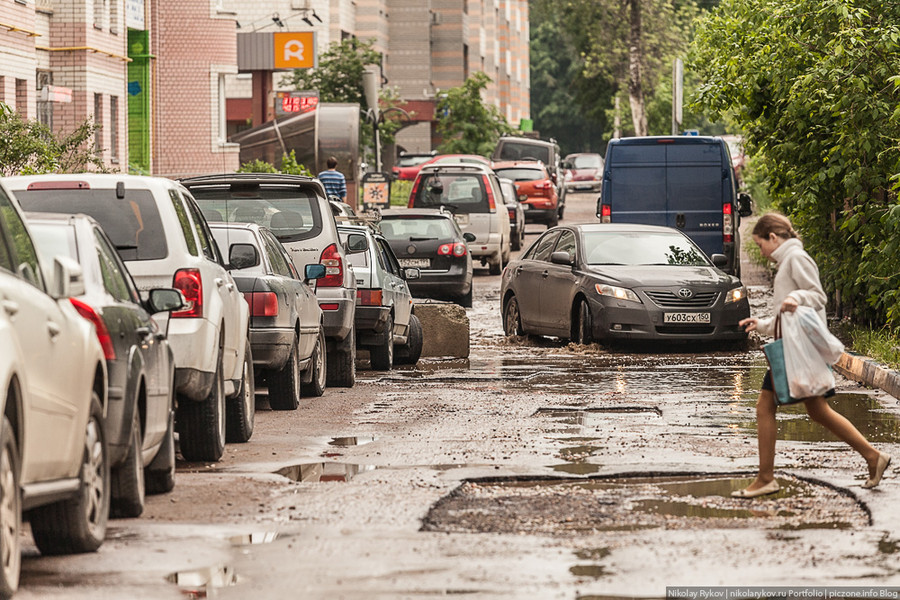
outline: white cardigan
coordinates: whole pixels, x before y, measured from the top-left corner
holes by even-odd
[[[826,323],[825,306],[827,298],[820,281],[818,267],[803,247],[802,241],[792,237],[784,242],[772,252],[772,258],[779,264],[774,280],[774,288],[772,312],[777,315],[786,297],[790,296],[802,306],[807,306],[815,309],[824,323]],[[775,316],[757,320],[757,328],[760,333],[766,335],[774,335]]]

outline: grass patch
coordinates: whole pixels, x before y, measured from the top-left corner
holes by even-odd
[[[390,205],[404,207],[408,205],[409,196],[414,182],[406,180],[396,180],[391,183],[390,200]]]
[[[876,361],[896,370],[900,369],[900,331],[892,331],[887,329],[873,330],[855,326],[851,326],[848,332],[849,341],[854,352],[870,357]]]

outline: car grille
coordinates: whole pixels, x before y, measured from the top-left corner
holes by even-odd
[[[666,325],[664,326],[656,326],[657,333],[671,335],[707,335],[712,334],[715,330],[715,326],[677,325]]]
[[[666,290],[654,291],[649,291],[645,290],[644,293],[656,304],[661,308],[672,309],[690,309],[710,307],[715,304],[719,294],[719,291],[696,292],[691,298],[681,298],[674,292]]]

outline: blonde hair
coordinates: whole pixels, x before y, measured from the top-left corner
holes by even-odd
[[[766,214],[759,218],[752,231],[752,235],[762,238],[767,238],[773,233],[778,237],[785,239],[798,238],[798,234],[794,230],[790,221],[786,216],[776,212],[772,212]]]

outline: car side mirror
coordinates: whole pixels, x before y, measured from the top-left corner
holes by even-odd
[[[68,257],[64,256],[56,256],[54,259],[53,272],[53,280],[48,287],[50,295],[56,299],[62,299],[84,295],[85,291],[85,287],[83,271],[79,263]]]
[[[570,170],[574,168],[574,164],[570,162],[564,161],[562,164],[562,168],[568,170]]]
[[[326,266],[318,263],[313,263],[305,265],[304,273],[306,281],[310,281],[320,279],[326,276]]]
[[[751,195],[747,193],[742,192],[737,194],[738,208],[738,212],[741,217],[746,217],[752,215],[752,200]]]
[[[415,280],[420,279],[421,273],[419,268],[411,267],[407,267],[402,270],[402,275],[403,279],[408,280]]]
[[[368,250],[369,246],[367,237],[363,234],[356,234],[352,233],[348,235],[345,245],[346,252],[351,254],[364,252]]]
[[[714,254],[710,257],[715,267],[720,268],[720,269],[726,267],[728,262],[726,255],[716,253],[718,254]]]
[[[558,251],[551,253],[550,262],[554,264],[565,265],[571,266],[574,262],[574,258],[569,252],[563,251]]]
[[[156,288],[149,291],[149,296],[145,304],[149,312],[152,314],[163,312],[168,312],[181,309],[188,306],[181,292],[173,288]]]
[[[466,242],[470,243],[476,241],[477,238],[476,238],[475,234],[471,233],[472,232],[467,232],[463,234],[463,238]]]
[[[229,249],[229,270],[238,270],[260,265],[260,256],[255,246],[251,244],[239,243],[231,245]]]

